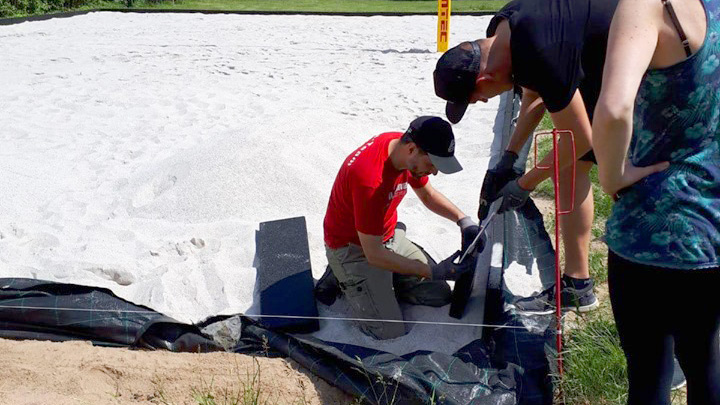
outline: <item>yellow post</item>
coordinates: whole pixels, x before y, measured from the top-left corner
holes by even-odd
[[[437,52],[444,52],[448,50],[450,17],[451,11],[451,0],[438,0],[438,18],[437,41]]]

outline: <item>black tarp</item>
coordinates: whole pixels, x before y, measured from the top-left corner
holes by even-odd
[[[154,349],[165,349],[178,352],[205,352],[223,350],[213,340],[202,334],[196,326],[182,323],[146,307],[126,301],[116,296],[109,289],[23,278],[0,278],[0,337],[10,339],[28,339],[58,341],[77,340],[91,341],[94,345]]]
[[[241,353],[266,356],[288,356],[333,385],[369,404],[469,404],[508,405],[517,403],[516,394],[522,368],[510,363],[500,370],[493,368],[484,344],[479,340],[470,343],[451,355],[436,352],[418,351],[401,356],[365,347],[325,341],[310,337],[304,337],[274,332],[243,316],[241,339],[233,351]]]

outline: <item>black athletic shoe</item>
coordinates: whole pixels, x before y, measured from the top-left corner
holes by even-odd
[[[593,291],[593,285],[592,280],[589,285],[582,289],[577,289],[570,286],[562,279],[562,289],[561,294],[563,311],[573,310],[580,313],[589,311],[598,307],[599,303]],[[517,300],[514,305],[517,311],[523,313],[531,315],[546,315],[555,313],[555,285],[533,296]]]
[[[342,293],[337,279],[329,266],[327,266],[325,272],[315,285],[314,292],[316,300],[328,306],[332,305],[341,294]]]

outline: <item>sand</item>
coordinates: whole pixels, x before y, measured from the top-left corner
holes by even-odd
[[[0,339],[0,403],[5,404],[134,404],[150,403],[159,404],[196,404],[212,395],[218,404],[231,403],[238,398],[260,396],[257,403],[278,404],[346,404],[352,402],[351,398],[307,371],[292,360],[259,358],[228,353],[203,354],[135,351],[94,347],[86,342],[51,343],[30,341],[18,342]]]
[[[431,74],[439,54],[435,52],[435,16],[389,17],[273,16],[176,14],[133,14],[98,12],[75,17],[0,27],[0,207],[0,277],[25,277],[104,287],[133,302],[148,306],[184,322],[197,322],[211,315],[250,312],[255,309],[255,233],[260,222],[296,216],[306,217],[313,275],[318,279],[325,269],[322,222],[332,182],[345,156],[372,136],[388,131],[404,131],[411,120],[420,115],[443,115],[444,102],[433,94]],[[458,158],[465,169],[458,174],[433,176],[431,183],[471,216],[476,210],[478,193],[489,159],[498,99],[473,107],[455,128]],[[399,208],[399,217],[408,227],[408,235],[437,259],[444,259],[460,247],[458,226],[429,212],[411,192]],[[423,325],[407,337],[384,343],[379,347],[400,354],[422,349],[452,352],[477,336],[477,329]],[[105,366],[71,367],[80,382],[94,374],[106,383],[90,390],[65,393],[61,378],[54,399],[37,399],[35,403],[60,403],[61,395],[89,402],[113,385],[113,376],[133,374],[109,363]],[[451,23],[451,44],[483,36],[490,17],[455,16]],[[99,350],[80,343],[41,346],[3,342],[5,348],[26,353],[15,357],[34,372],[30,353]],[[319,337],[359,344],[373,343],[350,325],[324,321]],[[3,377],[17,376],[18,380],[2,380],[0,394],[25,397],[34,387],[17,366]],[[447,320],[447,308],[408,308],[408,319]],[[185,368],[248,360],[238,355],[214,354]],[[168,353],[141,354],[125,351],[131,362],[165,364]],[[145,377],[142,389],[122,391],[122,399],[153,392]],[[293,373],[289,380],[308,391],[308,375]],[[321,314],[342,315],[342,301],[336,309],[321,308]],[[190,382],[197,382],[198,372],[188,371]],[[167,371],[153,366],[151,374]],[[51,378],[38,374],[37,382]]]
[[[254,16],[229,15],[92,13],[84,16],[0,27],[0,121],[0,189],[5,190],[0,201],[0,277],[28,277],[106,287],[128,300],[149,306],[182,321],[197,321],[211,315],[243,312],[253,304],[255,232],[260,222],[303,215],[307,221],[313,274],[318,279],[326,266],[321,225],[332,183],[344,157],[371,136],[387,131],[403,131],[416,115],[443,113],[444,103],[433,94],[431,75],[436,61],[434,16],[394,17]],[[475,107],[456,129],[458,157],[466,169],[455,175],[433,177],[432,184],[469,214],[476,210],[477,191],[488,162],[495,103]],[[461,236],[455,224],[428,212],[413,194],[400,206],[400,219],[408,225],[408,235],[439,259],[456,251]],[[453,39],[483,35],[487,17],[457,17],[453,19]]]

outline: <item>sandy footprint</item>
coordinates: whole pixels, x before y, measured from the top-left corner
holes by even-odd
[[[30,237],[28,246],[30,247],[31,251],[35,252],[48,250],[52,250],[60,245],[60,240],[54,235],[44,232],[38,232]]]
[[[180,172],[176,172],[174,173],[168,173],[162,174],[152,179],[148,182],[140,186],[133,199],[132,202],[133,207],[138,208],[142,207],[151,203],[157,198],[170,189],[176,184],[181,176]],[[185,167],[183,172],[187,170]]]
[[[127,286],[132,284],[135,282],[135,278],[133,274],[126,270],[122,269],[118,269],[110,267],[106,267],[101,265],[85,268],[84,270],[91,273],[110,281],[112,281],[122,286]]]

